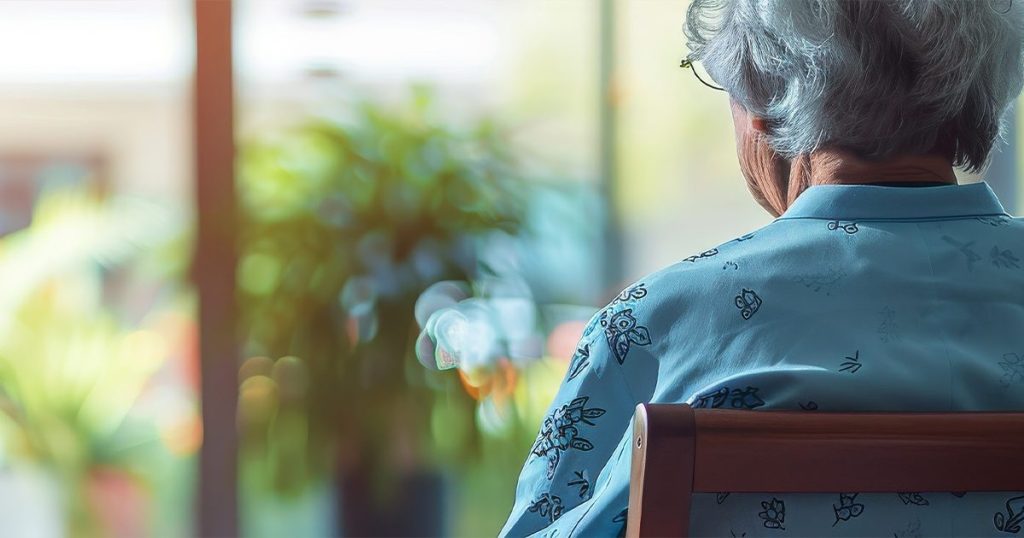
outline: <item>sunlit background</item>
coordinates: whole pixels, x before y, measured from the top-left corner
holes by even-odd
[[[736,165],[727,98],[680,69],[686,0],[235,0],[233,4],[237,235],[235,268],[237,319],[221,320],[237,328],[237,400],[226,423],[205,426],[200,409],[201,361],[236,360],[200,354],[200,299],[193,279],[221,259],[194,259],[197,222],[193,88],[196,54],[195,5],[189,1],[6,0],[0,3],[0,191],[0,516],[4,536],[193,536],[200,532],[197,492],[205,481],[197,466],[205,437],[237,431],[237,532],[243,536],[495,535],[511,507],[516,478],[546,407],[564,374],[585,320],[630,280],[767,223],[770,218],[750,199]],[[477,351],[457,369],[433,373],[415,362],[416,301],[431,284],[444,280],[466,281],[488,320],[475,329]],[[988,177],[1010,209],[1017,205],[1015,129]]]

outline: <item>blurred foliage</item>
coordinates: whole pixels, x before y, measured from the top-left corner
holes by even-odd
[[[526,188],[500,129],[486,119],[460,130],[440,122],[428,90],[415,89],[407,103],[382,105],[364,101],[350,106],[343,120],[315,119],[243,146],[240,185],[243,219],[238,283],[249,357],[241,368],[240,417],[246,458],[263,460],[277,490],[299,492],[311,475],[330,469],[333,461],[347,469],[368,469],[377,477],[427,463],[439,447],[451,455],[465,455],[479,448],[474,400],[460,388],[458,376],[427,371],[416,362],[412,350],[417,331],[413,315],[416,298],[431,284],[445,279],[471,280],[476,270],[475,240],[493,231],[516,232],[523,218]],[[443,413],[444,439],[430,440],[436,410]]]
[[[0,238],[0,459],[37,465],[54,474],[60,482],[71,512],[70,533],[90,536],[95,531],[85,490],[90,473],[102,468],[129,470],[134,452],[160,439],[151,421],[134,419],[131,413],[141,393],[168,355],[167,344],[158,332],[129,327],[103,305],[106,273],[137,258],[139,254],[169,239],[176,228],[160,209],[140,201],[106,200],[82,187],[45,192],[37,204],[30,227]]]

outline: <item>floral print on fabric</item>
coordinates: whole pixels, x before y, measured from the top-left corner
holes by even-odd
[[[628,508],[618,513],[612,520],[613,523],[621,525],[620,531],[616,534],[617,538],[621,538],[625,537],[627,520],[628,518]]]
[[[785,530],[784,524],[785,522],[785,505],[784,501],[773,497],[770,501],[762,501],[760,506],[764,509],[759,514],[764,527],[770,529]]]
[[[905,527],[894,532],[894,538],[921,538],[921,519],[916,519],[908,523]]]
[[[578,376],[590,363],[590,348],[589,344],[585,344],[585,345],[577,349],[570,362],[567,380],[572,380]]]
[[[742,389],[738,388],[732,389],[728,387],[722,387],[712,392],[698,396],[692,406],[694,408],[721,408],[728,402],[730,407],[736,409],[753,409],[765,405],[765,401],[758,395],[759,388],[748,386]]]
[[[927,506],[931,503],[919,493],[915,492],[901,492],[897,494],[903,503],[908,505]]]
[[[624,362],[625,356],[632,344],[643,345],[648,345],[650,341],[648,330],[645,326],[640,325],[633,313],[636,306],[640,300],[646,297],[649,293],[645,283],[641,282],[624,290],[592,318],[583,331],[583,340],[593,344],[591,337],[600,326],[611,350],[620,364]],[[588,355],[591,350],[587,349]]]
[[[839,285],[847,276],[846,272],[840,269],[833,268],[810,274],[795,276],[792,280],[817,294],[823,292],[827,296],[831,296]]]
[[[833,220],[835,221],[830,221],[827,225],[827,229],[831,231],[835,231],[839,230],[846,233],[847,235],[851,235],[856,234],[859,230],[858,226],[856,222],[849,222],[845,224],[838,220]]]
[[[590,498],[592,494],[590,478],[586,470],[574,471],[575,478],[569,481],[567,485],[574,488],[578,488],[578,492],[579,498],[585,500]]]
[[[1008,499],[1005,504],[1006,513],[1000,512],[995,513],[993,521],[996,529],[1005,533],[1016,534],[1020,533],[1022,524],[1024,524],[1024,496],[1019,496]]]
[[[886,306],[878,313],[881,317],[881,321],[877,329],[878,339],[883,343],[895,342],[900,340],[899,326],[896,320],[896,312],[891,306]]]
[[[973,271],[975,264],[983,259],[973,248],[976,242],[977,241],[961,241],[947,235],[942,236],[943,241],[956,248],[963,255],[966,265],[967,271]]]
[[[583,425],[595,426],[591,419],[596,419],[604,415],[606,410],[598,408],[586,408],[589,397],[579,397],[556,409],[545,419],[539,436],[532,449],[533,455],[547,458],[547,479],[552,480],[562,453],[568,450],[589,451],[593,448],[592,442],[582,436],[579,428]]]
[[[1003,369],[1003,375],[1000,380],[1001,384],[1005,387],[1009,387],[1012,384],[1017,384],[1024,383],[1024,357],[1015,353],[1008,353],[1003,355],[1003,360],[999,362],[999,366]]]
[[[858,349],[853,356],[845,356],[846,361],[841,364],[840,372],[847,372],[851,374],[857,373],[864,364],[860,362],[859,351]]]
[[[533,501],[528,509],[530,512],[534,512],[547,519],[549,523],[555,521],[562,515],[564,508],[561,498],[555,495],[548,493],[543,493],[539,498]]]
[[[632,313],[632,309],[626,309],[613,314],[605,310],[600,317],[600,324],[604,331],[608,345],[618,363],[623,364],[633,344],[644,346],[649,345],[651,341],[648,329],[640,325]]]
[[[713,257],[719,254],[719,250],[716,248],[714,248],[709,250],[705,251],[698,255],[693,255],[688,257],[683,260],[683,262],[694,263],[699,260]]]
[[[745,320],[751,319],[755,313],[759,310],[762,304],[762,299],[755,291],[744,288],[734,299],[735,306],[740,309],[742,318]]]
[[[635,301],[646,297],[648,293],[645,283],[641,282],[628,288],[620,293],[610,304],[612,305]]]
[[[833,508],[836,519],[832,526],[836,525],[841,521],[847,521],[853,518],[859,517],[864,511],[864,504],[855,502],[858,495],[857,493],[839,493],[839,505],[833,504]]]
[[[990,259],[993,266],[1004,269],[1020,269],[1020,260],[1012,251],[1000,249],[998,246],[994,246],[990,252]]]

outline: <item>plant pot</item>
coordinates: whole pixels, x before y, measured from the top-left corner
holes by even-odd
[[[340,489],[338,497],[338,527],[342,536],[359,537],[432,537],[445,536],[447,529],[447,482],[440,472],[429,470],[415,470],[400,474],[383,494],[377,492],[375,477],[364,471],[350,471],[341,475],[338,482]]]
[[[89,472],[86,484],[87,504],[101,530],[103,536],[114,538],[132,538],[148,535],[148,501],[146,489],[137,478],[128,472],[114,468],[96,467]]]

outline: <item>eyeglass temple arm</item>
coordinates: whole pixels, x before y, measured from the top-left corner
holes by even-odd
[[[684,58],[681,62],[680,67],[686,69],[690,69],[698,80],[699,81],[706,86],[715,90],[721,91],[725,91],[725,89],[714,85],[709,83],[702,79],[693,64],[693,61],[688,58]]]

